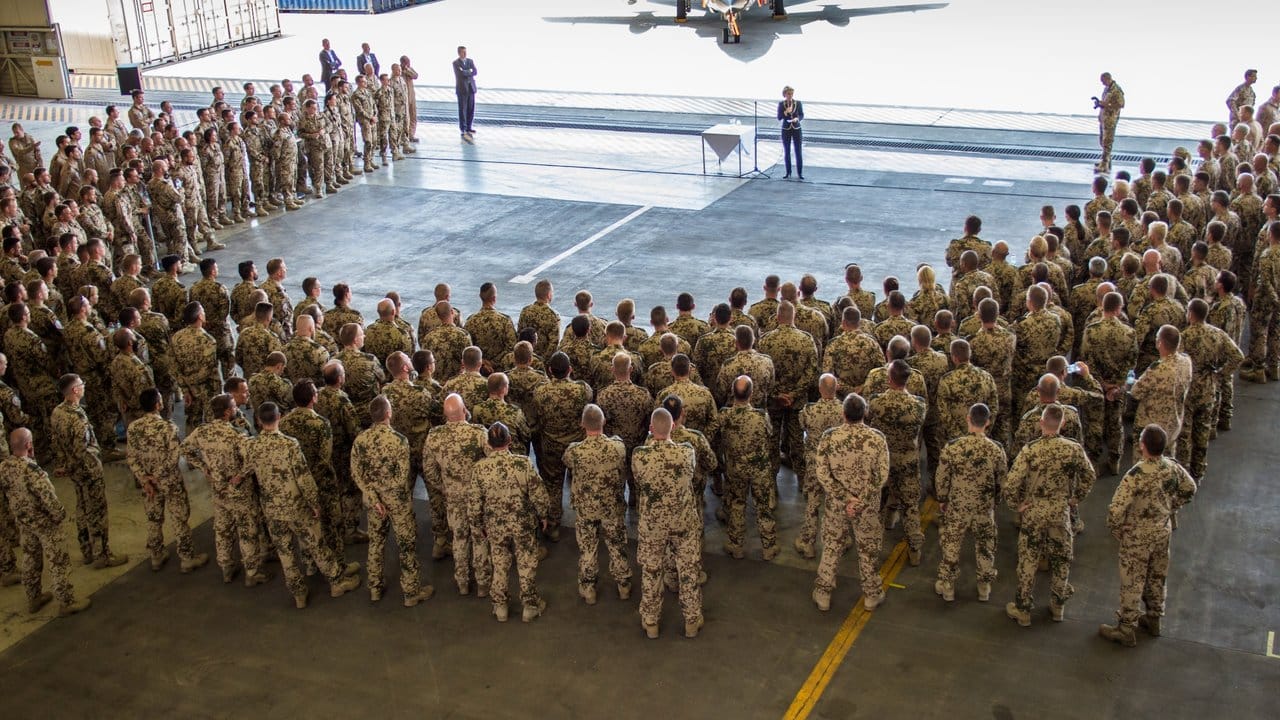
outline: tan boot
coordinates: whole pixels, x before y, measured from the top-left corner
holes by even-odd
[[[942,597],[945,602],[953,602],[955,598],[953,583],[948,582],[941,580],[937,580],[934,587],[935,593]]]
[[[724,550],[725,554],[735,559],[743,559],[745,556],[745,552],[741,546],[725,543]]]
[[[820,611],[825,612],[830,611],[830,601],[831,597],[829,592],[823,591],[819,589],[814,589],[811,596],[815,604]]]
[[[0,574],[0,587],[7,587],[19,584],[22,578],[21,573],[15,572]]]
[[[1009,602],[1006,606],[1006,615],[1010,618],[1015,620],[1022,627],[1030,627],[1031,623],[1030,613],[1025,610],[1019,609],[1015,602]]]
[[[294,596],[295,605],[296,609],[305,609],[308,604],[308,592],[304,590],[303,592]]]
[[[418,593],[411,596],[406,597],[403,602],[405,607],[413,607],[431,598],[434,594],[434,587],[430,585],[426,585],[421,588]]]
[[[330,593],[332,597],[336,598],[356,589],[361,585],[361,579],[357,576],[347,576],[337,583],[332,585]]]
[[[815,549],[812,544],[807,544],[802,542],[801,538],[797,537],[794,542],[793,545],[799,555],[807,559],[812,559],[816,557]]]
[[[659,626],[656,624],[648,624],[642,622],[642,626],[646,633],[647,639],[657,639],[659,636]]]
[[[151,557],[151,568],[154,573],[160,571],[170,558],[170,552],[166,549],[158,553],[153,553]]]
[[[194,556],[189,560],[183,560],[180,565],[180,573],[187,574],[206,565],[210,559],[208,553],[201,553]]]
[[[628,582],[626,583],[619,583],[617,586],[619,599],[624,601],[629,599],[632,591],[632,585]]]
[[[98,555],[93,562],[92,567],[98,570],[121,566],[128,561],[128,555],[116,555],[105,552]]]
[[[207,238],[205,246],[205,252],[225,249],[226,245],[212,238]]]
[[[67,617],[83,611],[89,608],[91,604],[91,599],[86,597],[68,604],[61,605],[58,612],[59,617]]]
[[[584,587],[579,587],[579,595],[584,600],[587,605],[595,605],[597,602],[597,592],[595,586],[586,586]]]
[[[353,561],[345,564],[343,568],[342,574],[344,577],[355,576],[360,572],[362,566],[359,562]]]
[[[29,614],[36,614],[46,605],[54,599],[52,593],[46,592],[33,599],[29,600],[28,605],[28,610]]]
[[[990,583],[979,582],[977,585],[977,597],[980,602],[988,602],[990,598],[991,587]]]
[[[704,624],[704,618],[700,615],[694,622],[685,624],[685,637],[691,639],[696,638]]]
[[[539,599],[536,605],[530,606],[524,606],[522,614],[522,622],[527,623],[534,621],[543,614],[547,606],[545,599]]]
[[[1105,639],[1121,644],[1122,646],[1132,648],[1137,646],[1136,635],[1132,626],[1118,623],[1115,625],[1108,625],[1104,624],[1099,626],[1099,635]]]
[[[887,596],[882,590],[877,596],[864,596],[863,601],[864,608],[868,611],[873,611],[885,602]]]
[[[1138,627],[1142,628],[1146,632],[1153,637],[1161,637],[1161,616],[1151,613],[1149,613],[1140,617],[1138,621]]]
[[[1063,622],[1064,620],[1065,607],[1054,603],[1050,603],[1049,610],[1051,620],[1055,622]]]
[[[504,604],[499,605],[495,604],[492,611],[495,618],[498,622],[503,623],[507,622],[509,618],[509,608]]]
[[[240,571],[240,567],[235,565],[222,569],[222,576],[224,584],[229,584],[234,581],[239,574]]]
[[[779,554],[780,550],[776,544],[763,549],[763,560],[767,562],[774,560]]]
[[[274,573],[267,571],[260,571],[257,573],[246,575],[244,582],[245,588],[252,588],[267,583],[274,577]]]

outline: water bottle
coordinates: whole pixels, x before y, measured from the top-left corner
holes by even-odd
[[[1137,377],[1134,370],[1130,369],[1128,373],[1126,381],[1126,385],[1132,387],[1136,382]]]

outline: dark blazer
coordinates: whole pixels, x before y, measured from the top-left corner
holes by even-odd
[[[370,53],[357,56],[357,72],[364,75],[364,68],[366,64],[371,64],[373,68],[375,77],[380,75],[380,66],[375,53]]]
[[[333,50],[321,50],[319,54],[319,60],[322,68],[320,81],[327,92],[329,82],[336,71],[341,67],[342,63]]]
[[[474,77],[478,74],[475,64],[471,58],[462,59],[458,58],[453,61],[452,65],[455,76],[455,88],[457,93],[462,94],[473,94],[477,92],[477,88]]]
[[[788,119],[784,119],[784,103],[779,101],[777,108],[777,118],[784,130],[790,126]],[[793,119],[799,121],[803,121],[804,115],[802,102],[795,100],[795,110]],[[800,124],[798,121],[797,126]]]

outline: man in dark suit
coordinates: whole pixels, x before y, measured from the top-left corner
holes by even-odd
[[[362,43],[362,52],[357,58],[357,72],[363,75],[365,66],[370,64],[373,68],[373,74],[375,78],[379,76],[380,70],[380,66],[375,54],[371,52],[369,43]]]
[[[468,142],[472,141],[474,133],[473,125],[475,109],[475,95],[478,90],[474,79],[477,74],[475,63],[467,57],[467,49],[463,46],[458,46],[458,58],[454,60],[452,64],[455,77],[455,82],[458,105],[459,128],[463,139]]]
[[[321,72],[320,83],[327,92],[329,88],[329,84],[332,77],[342,65],[341,61],[331,48],[329,39],[322,39],[322,50],[319,54],[319,60],[322,68]]]

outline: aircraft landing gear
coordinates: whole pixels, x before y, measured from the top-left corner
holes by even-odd
[[[731,44],[729,43],[739,44],[741,40],[741,32],[738,24],[736,12],[730,11],[725,15],[727,24],[723,31],[723,44]]]

